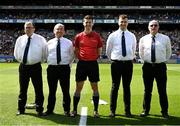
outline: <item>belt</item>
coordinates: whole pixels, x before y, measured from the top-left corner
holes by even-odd
[[[41,67],[41,63],[40,62],[35,64],[30,65],[26,65],[22,63],[20,63],[20,66],[26,69],[36,69]]]
[[[125,63],[132,63],[132,60],[110,60],[114,62]]]
[[[160,65],[165,64],[164,62],[158,63],[154,63],[144,62],[144,64],[153,65],[151,66],[156,66]]]
[[[89,63],[92,62],[97,62],[97,60],[93,60],[87,61],[83,60],[79,60],[79,62]]]
[[[20,65],[27,66],[37,66],[41,64],[41,62],[37,62],[39,63],[32,64],[28,64],[20,63]]]
[[[62,64],[58,65],[49,65],[47,66],[54,67],[64,67],[65,65],[65,67],[70,65],[69,64]]]

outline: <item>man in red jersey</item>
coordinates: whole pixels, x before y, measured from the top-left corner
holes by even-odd
[[[83,87],[84,83],[84,82],[88,76],[93,92],[93,96],[94,108],[94,117],[99,117],[98,111],[99,95],[98,87],[99,75],[99,68],[97,60],[100,55],[102,48],[102,43],[100,35],[93,31],[92,30],[93,24],[93,20],[92,16],[88,15],[86,15],[83,20],[84,30],[84,31],[76,35],[74,43],[75,49],[75,54],[76,56],[79,60],[77,64],[76,73],[76,88],[73,99],[73,110],[71,114],[71,116],[76,116],[77,114],[77,108],[80,98],[81,91]]]

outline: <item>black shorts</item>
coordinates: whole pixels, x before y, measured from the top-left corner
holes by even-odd
[[[87,78],[88,77],[90,82],[98,82],[100,80],[99,77],[99,67],[97,61],[80,61],[82,60],[78,61],[76,69],[76,80],[77,82],[81,81],[85,81]]]

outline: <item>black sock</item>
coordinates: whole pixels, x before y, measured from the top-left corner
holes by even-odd
[[[73,99],[73,108],[74,106],[73,110],[76,111],[77,111],[77,107],[80,99],[80,96],[74,96]]]
[[[99,96],[93,96],[94,109],[94,111],[98,111],[99,98]]]

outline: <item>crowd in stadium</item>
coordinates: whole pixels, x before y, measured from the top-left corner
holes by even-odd
[[[82,19],[85,14],[89,14],[93,15],[94,19],[117,19],[120,12],[121,13],[128,13],[128,18],[135,20],[132,28],[128,27],[130,31],[132,31],[136,36],[138,42],[141,37],[148,33],[147,26],[143,25],[140,29],[137,23],[142,25],[145,20],[147,24],[147,22],[152,19],[156,19],[162,21],[167,21],[163,27],[160,32],[169,36],[171,40],[172,49],[173,53],[171,58],[176,58],[178,49],[180,49],[180,30],[177,29],[180,27],[176,27],[179,21],[180,17],[179,11],[174,11],[177,9],[173,9],[169,6],[171,9],[166,9],[162,6],[157,7],[156,5],[149,10],[147,8],[142,10],[139,8],[135,10],[118,10],[118,11],[111,9],[103,11],[100,9],[91,9],[93,10],[85,9],[81,10],[81,9],[74,10],[72,9],[68,10],[60,8],[61,9],[44,9],[46,10],[36,8],[38,6],[33,6],[37,9],[30,8],[32,9],[21,9],[15,10],[7,9],[2,9],[2,12],[0,14],[0,19],[4,20],[13,19],[70,19]],[[0,55],[6,55],[13,56],[14,47],[17,37],[23,34],[25,31],[21,30],[12,24],[14,28],[6,28],[2,27],[0,30]],[[71,1],[67,0],[58,1],[60,0],[48,1],[52,4],[42,3],[41,0],[37,0],[37,5],[44,4],[49,6],[58,5],[58,4],[63,5],[67,5],[71,4],[78,7],[79,3],[83,5],[88,5],[95,2],[98,5],[102,5],[109,2],[109,6],[114,5],[118,6],[121,2],[121,6],[125,4],[123,0],[103,0],[99,1],[91,0],[75,0]],[[114,29],[107,28],[106,30],[101,28],[99,29],[95,29],[95,31],[99,32],[104,42],[103,50],[101,55],[106,55],[105,53],[106,45],[106,41],[108,36]],[[54,37],[51,28],[47,27],[40,26],[36,33],[40,34],[48,40]],[[70,27],[68,30],[73,30],[73,35],[71,32],[71,36],[67,31],[66,37],[72,40],[76,34],[80,32],[79,28]],[[141,3],[134,0],[132,2],[128,1],[129,5],[136,2],[136,6],[141,5]],[[27,0],[23,0],[19,3],[12,3],[15,5],[23,5]],[[174,22],[175,26],[170,29],[167,28],[166,23],[171,27]],[[164,0],[162,5],[168,1]],[[34,0],[30,0],[30,4]],[[137,53],[138,51],[138,43],[137,45]],[[150,0],[149,3],[154,3]],[[140,22],[136,22],[137,19]],[[101,23],[100,26],[98,27],[102,27]],[[155,10],[150,10],[155,8]],[[6,1],[8,4],[8,0]],[[14,7],[16,6],[11,6]]]
[[[140,0],[136,1],[138,0],[29,0],[27,3],[27,0],[17,0],[15,1],[11,0],[7,0],[2,2],[2,5],[10,5],[8,4],[17,5],[59,5],[63,6],[78,5],[109,5],[131,5],[129,6],[137,5],[135,6],[142,5],[146,6],[153,5],[162,5],[160,6],[167,5],[177,5],[175,6],[179,5],[179,0],[158,0],[160,1],[154,0],[150,0],[144,1]]]
[[[18,36],[22,35],[24,31],[23,30],[19,30],[15,29],[14,30],[10,29],[6,30],[1,29],[0,32],[0,55],[8,55],[12,56],[13,54],[13,53],[15,42]],[[172,49],[173,53],[171,58],[176,58],[177,56],[177,52],[179,48],[180,44],[180,30],[166,31],[168,30],[162,30],[159,32],[161,32],[169,36],[171,40]],[[35,32],[39,34],[40,34],[46,38],[48,40],[50,40],[54,36],[51,30],[43,29],[37,29],[39,30]],[[106,55],[105,52],[106,42],[108,35],[113,31],[98,31],[100,34],[103,40],[104,44],[103,48],[102,55]],[[136,35],[137,41],[138,43],[139,41],[139,39],[146,34],[148,34],[148,31],[144,30],[133,30],[129,29]],[[74,36],[66,34],[66,35],[69,39],[73,40],[73,39],[75,35],[78,31],[75,31],[75,32]],[[137,46],[137,51],[138,49],[138,44]]]
[[[23,11],[23,12],[17,14],[17,12],[12,13],[14,12],[9,13],[9,12],[0,13],[0,18],[3,19],[60,19],[58,18],[65,19],[82,19],[84,16],[84,14],[80,12],[75,12],[77,13],[72,12],[66,13],[61,12],[55,13],[50,11],[48,12],[31,12],[31,13]],[[180,14],[177,12],[167,12],[163,13],[159,12],[152,12],[148,14],[144,14],[140,11],[141,12],[135,12],[128,15],[129,19],[138,19],[136,20],[145,19],[152,19],[154,18],[160,20],[173,20],[178,19],[180,18]],[[106,12],[102,13],[95,12],[95,13],[91,15],[93,15],[95,19],[117,19],[119,14],[119,12],[115,13],[116,12],[110,13]]]

